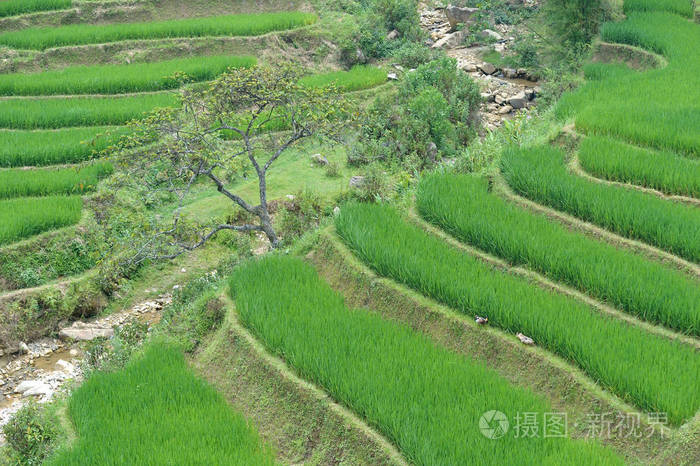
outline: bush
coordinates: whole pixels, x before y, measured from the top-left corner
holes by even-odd
[[[393,56],[400,65],[412,69],[431,61],[437,57],[437,52],[421,44],[413,42],[406,42],[394,52]]]
[[[12,451],[13,460],[18,464],[27,465],[39,465],[55,448],[60,432],[58,428],[59,421],[49,414],[45,408],[32,401],[30,401],[19,410],[3,428],[3,433]]]
[[[398,95],[378,98],[369,109],[363,122],[359,140],[349,155],[348,163],[355,164],[376,161],[398,161],[404,165],[408,164],[420,169],[433,164],[440,154],[453,155],[458,146],[468,143],[476,133],[478,110],[481,99],[478,86],[467,74],[457,69],[455,59],[441,58],[420,66],[413,72],[406,75],[399,88]]]
[[[576,44],[589,43],[596,34],[601,23],[610,17],[610,7],[607,0],[547,0],[544,9],[544,15],[554,37],[563,45],[565,49]]]
[[[313,229],[318,226],[322,217],[323,207],[322,199],[316,192],[309,190],[304,190],[297,193],[293,199],[285,202],[279,218],[279,229],[280,235],[288,241],[301,236],[308,231]]]

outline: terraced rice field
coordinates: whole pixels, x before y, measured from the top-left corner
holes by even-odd
[[[539,272],[555,281],[559,281],[617,307],[644,320],[664,325],[684,333],[700,336],[700,288],[697,281],[674,269],[572,231],[542,215],[531,213],[488,192],[486,180],[470,176],[433,175],[422,179],[417,196],[417,208],[425,219],[445,229],[462,241],[502,258],[514,265],[524,265]]]
[[[4,0],[0,2],[0,17],[12,16],[17,15],[41,11],[56,10],[68,8],[72,5],[72,0]]]
[[[314,23],[317,17],[313,14],[298,12],[280,12],[276,13],[246,14],[184,19],[156,22],[97,25],[81,24],[47,28],[32,28],[19,31],[13,31],[0,34],[0,44],[19,49],[44,50],[48,48],[76,45],[96,44],[128,40],[139,40],[222,36],[253,36],[300,27]]]
[[[340,296],[320,280],[315,270],[298,259],[271,257],[240,268],[231,276],[230,287],[242,320],[272,351],[281,356],[303,376],[325,388],[334,398],[358,413],[396,444],[409,462],[417,464],[549,464],[620,464],[620,458],[593,442],[574,441],[566,438],[533,438],[523,441],[511,435],[494,442],[479,432],[478,419],[487,407],[506,412],[545,412],[551,408],[544,400],[523,389],[515,387],[486,367],[445,350],[407,327],[394,323],[361,309],[348,309]]]
[[[53,465],[138,464],[198,464],[275,465],[274,455],[243,416],[231,410],[221,395],[190,371],[179,348],[169,343],[153,343],[142,356],[128,365],[125,370],[115,373],[98,373],[74,392],[70,400],[69,413],[75,425],[78,437],[74,444],[60,452],[47,463]]]
[[[694,347],[651,334],[641,329],[611,318],[572,298],[536,287],[524,279],[507,275],[448,245],[438,238],[406,223],[395,209],[387,205],[345,205],[336,221],[336,228],[343,241],[365,262],[380,275],[389,277],[469,316],[488,316],[489,323],[511,333],[521,332],[533,338],[538,344],[580,367],[591,377],[618,395],[645,410],[667,412],[669,421],[677,425],[693,416],[700,407],[700,386],[695,382],[700,376],[700,357]]]

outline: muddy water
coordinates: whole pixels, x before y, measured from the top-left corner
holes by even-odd
[[[82,352],[76,347],[70,347],[65,347],[49,354],[35,359],[32,364],[35,368],[48,372],[59,370],[61,368],[55,364],[60,360],[68,362],[75,358],[82,358]],[[72,351],[74,354],[70,355]]]

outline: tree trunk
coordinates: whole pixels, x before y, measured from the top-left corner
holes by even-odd
[[[269,214],[267,210],[266,204],[261,210],[259,217],[261,222],[262,229],[267,236],[273,248],[277,248],[279,244],[279,240],[272,226],[271,221]]]

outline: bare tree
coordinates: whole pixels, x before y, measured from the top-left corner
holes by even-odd
[[[122,169],[121,181],[137,182],[146,196],[155,196],[164,191],[176,197],[170,226],[152,233],[140,243],[135,254],[137,261],[152,258],[172,258],[202,246],[222,229],[243,232],[263,231],[274,248],[280,242],[271,220],[268,197],[267,174],[275,162],[291,147],[302,140],[314,136],[338,140],[342,123],[349,114],[346,101],[333,87],[313,88],[300,84],[300,72],[295,67],[282,66],[230,70],[206,86],[193,86],[181,93],[182,105],[176,109],[159,109],[143,120],[131,124],[134,131],[109,151],[117,155]],[[221,194],[256,220],[242,223],[231,220],[194,224],[183,218],[183,210],[194,187],[204,182],[213,185]],[[248,171],[254,173],[258,182],[258,200],[254,203],[247,200],[230,188],[229,178],[247,175]]]

